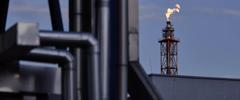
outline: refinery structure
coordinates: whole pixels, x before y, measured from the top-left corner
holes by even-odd
[[[180,8],[178,3],[175,8],[168,9],[166,14],[167,20],[166,26],[163,30],[162,39],[158,41],[160,42],[161,73],[155,74],[147,75],[139,61],[139,39],[138,0],[68,0],[69,6],[69,30],[64,30],[59,0],[48,0],[50,16],[51,20],[52,30],[40,30],[39,26],[36,22],[28,23],[18,22],[6,30],[6,24],[8,17],[9,4],[10,0],[2,0],[0,3],[0,57],[0,99],[3,100],[240,100],[240,80],[236,79],[214,78],[204,77],[182,76],[178,75],[178,54],[177,45],[180,41],[174,37],[174,29],[169,17],[175,12],[179,12]]]
[[[159,41],[161,50],[160,50],[161,66],[160,64],[161,68],[161,74],[170,75],[177,75],[178,71],[178,44],[180,41],[175,38],[174,35],[174,30],[173,26],[170,21],[167,21],[167,25],[165,29],[163,29],[163,39],[162,39]]]

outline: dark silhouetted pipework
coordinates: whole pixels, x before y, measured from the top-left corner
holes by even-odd
[[[74,49],[75,48],[80,48],[81,50],[85,50],[88,52],[83,52],[84,55],[81,54],[82,61],[84,61],[85,66],[83,67],[87,68],[87,74],[88,74],[85,81],[87,81],[88,85],[87,86],[89,87],[84,87],[88,90],[89,94],[88,92],[89,95],[83,95],[85,96],[90,99],[86,99],[88,100],[102,100],[100,99],[99,99],[101,94],[100,93],[100,86],[99,59],[99,47],[98,42],[93,35],[92,35],[88,33],[79,33],[81,34],[74,32],[76,33],[66,32],[68,33],[61,32],[63,33],[57,32],[53,32],[41,31],[40,34],[41,45],[46,46],[51,46],[53,45],[59,47],[70,47]]]
[[[82,80],[87,77],[85,73],[87,72],[86,69],[81,66],[85,64],[80,60],[84,59],[82,57],[84,56],[82,52],[84,51],[79,48],[76,48],[71,50],[72,54],[73,53],[76,60],[76,66],[77,73],[76,71],[77,83],[77,99],[82,100],[83,100],[87,99],[87,95],[83,95],[89,92],[81,85],[84,83]],[[82,8],[81,3],[82,5],[83,0],[69,0],[69,31],[72,32],[81,32],[82,30]],[[83,87],[85,90],[84,94],[83,91]],[[86,76],[83,76],[84,75]]]
[[[160,56],[161,60],[161,74],[170,75],[177,75],[178,71],[178,61],[177,56],[178,54],[177,45],[180,41],[175,38],[174,35],[174,30],[173,26],[170,21],[167,21],[167,25],[165,29],[163,29],[163,39],[162,39],[159,41],[161,49],[160,53],[161,57]]]
[[[128,63],[128,45],[127,26],[127,8],[128,10],[127,0],[111,0],[110,4],[111,9],[110,10],[110,16],[111,23],[110,21],[111,28],[110,30],[112,34],[110,35],[111,39],[110,46],[111,44],[110,53],[111,51],[110,60],[110,85],[110,99],[113,100],[127,100],[127,79],[128,69],[127,71]]]
[[[9,0],[2,0],[0,3],[0,30],[3,34],[0,35],[1,48],[0,49],[0,62],[9,63],[8,61],[16,61],[21,60],[36,61],[41,63],[58,64],[62,69],[61,75],[62,77],[62,88],[58,87],[56,91],[54,89],[53,95],[62,89],[62,94],[56,94],[58,99],[67,100],[139,100],[143,99],[154,100],[162,100],[155,88],[151,83],[147,75],[144,71],[139,61],[139,54],[138,13],[138,0],[69,0],[69,32],[63,32],[64,30],[59,0],[48,0],[52,26],[52,31],[39,31],[37,23],[21,23],[17,24],[11,29],[9,31],[5,32]],[[163,47],[167,48],[168,51],[174,50],[174,43],[180,42],[173,37],[173,29],[171,23],[167,21],[167,26],[164,32],[164,40],[159,41]],[[34,76],[27,76],[33,78],[20,81],[30,81],[25,85],[30,85],[25,90],[34,88],[30,91],[37,100],[41,100],[44,98],[38,98],[34,85],[35,85],[34,80],[38,78]],[[172,63],[169,59],[172,54],[167,52],[167,58],[168,66]],[[44,95],[50,96],[52,92],[44,91]],[[58,83],[47,82],[51,85],[59,86]],[[22,95],[19,91],[23,90],[17,90],[12,92]],[[166,73],[170,74],[174,72],[168,70]],[[57,48],[68,48],[69,50],[65,49],[59,50]],[[44,86],[40,84],[39,88],[44,88]],[[55,48],[46,48],[46,46],[55,47]],[[174,67],[166,67],[166,69],[171,69]],[[37,66],[37,64],[32,64],[32,66]],[[59,74],[55,74],[58,76],[53,80],[57,79]],[[41,69],[40,65],[37,69]],[[19,67],[25,67],[23,65]]]
[[[60,67],[62,67],[62,100],[76,100],[76,95],[75,84],[76,86],[75,79],[75,74],[77,74],[73,71],[76,71],[74,58],[73,57],[69,52],[65,51],[50,49],[42,49],[38,48],[40,49],[34,49],[27,55],[22,58],[24,60],[34,61],[41,62],[58,63],[60,64]]]
[[[94,28],[93,27],[94,22],[93,21],[93,11],[94,7],[93,6],[93,1],[95,0],[69,0],[69,31],[72,32],[85,32],[92,33]],[[74,48],[76,49],[71,49],[72,54],[73,53],[76,60],[77,72],[77,86],[78,94],[77,98],[81,100],[95,100],[97,99],[92,99],[90,98],[95,98],[94,94],[92,94],[93,91],[95,92],[99,92],[89,89],[88,87],[91,87],[91,85],[88,81],[88,77],[92,76],[90,72],[87,70],[91,70],[87,67],[88,65],[88,64],[86,60],[89,59],[88,55],[85,54],[89,52],[88,49],[86,49]]]
[[[102,100],[110,100],[109,97],[109,53],[110,55],[109,50],[110,47],[109,42],[110,42],[109,39],[110,32],[109,31],[109,22],[110,18],[109,11],[109,0],[96,0],[97,12],[96,17],[97,15],[97,28],[96,26],[97,37],[100,43],[100,63],[101,69],[100,67],[101,81],[102,92],[101,90],[102,96]]]
[[[128,42],[127,23],[127,6],[128,8],[127,3],[128,5],[127,0],[119,0],[119,9],[118,9],[120,14],[119,14],[120,16],[119,21],[118,19],[120,25],[119,28],[120,28],[119,32],[118,36],[119,34],[120,45],[119,43],[120,48],[119,57],[119,84],[118,88],[119,96],[117,100],[127,100],[127,83],[128,65]]]
[[[69,0],[69,30],[75,32],[92,32],[93,27],[92,23],[93,25],[92,19],[93,21],[92,17],[93,18],[92,14],[93,8],[92,1],[94,0]]]
[[[9,0],[1,0],[0,5],[1,9],[0,7],[0,30],[1,34],[3,32],[5,32],[6,25],[7,21],[8,10],[9,4]]]
[[[50,15],[51,15],[51,19],[52,29],[55,31],[64,31],[64,28],[62,18],[60,6],[59,0],[48,0]]]

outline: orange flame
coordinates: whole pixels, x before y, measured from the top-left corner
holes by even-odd
[[[170,21],[170,17],[171,17],[173,13],[178,12],[179,13],[180,12],[180,8],[181,8],[180,4],[176,4],[176,7],[174,8],[168,8],[166,14],[165,15],[167,19],[167,21]]]

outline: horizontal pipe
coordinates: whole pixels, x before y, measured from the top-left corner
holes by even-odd
[[[59,63],[62,68],[62,92],[63,100],[76,100],[75,80],[75,69],[76,69],[74,64],[75,62],[73,57],[69,52],[65,51],[50,49],[41,49],[37,48],[39,49],[34,49],[30,51],[30,53],[22,58],[24,60],[34,61],[41,62],[58,63]]]
[[[54,32],[40,31],[39,37],[40,35],[40,41],[42,46],[61,46],[75,48],[79,48],[88,50],[89,51],[84,54],[86,54],[86,58],[88,62],[87,63],[88,66],[82,66],[89,69],[88,73],[89,79],[88,77],[89,92],[91,96],[88,97],[90,97],[89,100],[99,100],[100,98],[100,85],[99,62],[99,58],[98,60],[99,55],[99,51],[98,42],[91,34],[87,33],[82,33],[80,34],[76,32],[68,32],[67,34],[63,32]],[[84,59],[86,59],[85,58],[81,58]]]
[[[94,36],[88,33],[83,33],[79,34],[78,32],[56,32],[44,31],[40,31],[39,35],[40,37],[40,41],[41,43],[39,44],[46,46],[52,46],[50,45],[69,47],[90,47],[92,48],[94,52],[99,52],[98,46],[98,42],[94,37]]]

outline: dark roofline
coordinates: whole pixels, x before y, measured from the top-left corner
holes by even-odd
[[[220,80],[235,81],[240,81],[240,79],[234,78],[226,78],[216,77],[212,77],[198,76],[194,76],[180,75],[174,75],[170,76],[168,75],[154,74],[149,74],[150,77],[158,76],[161,77],[166,77],[177,78],[181,78],[196,79],[200,79],[215,80]]]

